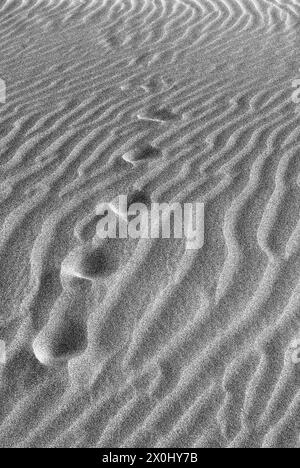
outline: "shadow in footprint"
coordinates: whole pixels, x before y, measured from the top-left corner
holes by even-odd
[[[151,203],[151,197],[148,192],[147,192],[144,190],[133,190],[135,191],[129,193],[128,196],[128,207],[133,204],[137,203],[141,203],[149,207]]]

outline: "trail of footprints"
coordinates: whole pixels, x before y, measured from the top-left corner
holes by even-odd
[[[107,277],[114,273],[118,268],[109,257],[103,245],[100,245],[95,236],[94,241],[79,246],[72,250],[62,263],[61,268],[61,279],[64,289],[51,312],[48,322],[35,339],[33,343],[33,350],[37,359],[44,365],[59,365],[64,364],[84,352],[87,346],[87,335],[86,324],[87,318],[83,312],[84,308],[82,289],[82,282],[92,282],[100,277]],[[149,163],[160,159],[164,156],[160,149],[150,144],[146,144],[124,154],[122,159],[135,167],[142,163]],[[137,115],[138,119],[149,120],[159,123],[178,120],[182,118],[169,108],[153,106]],[[135,191],[128,196],[128,207],[135,202],[149,203],[149,197],[141,191]],[[113,213],[121,220],[125,214],[119,213],[113,200],[109,206]]]
[[[34,353],[39,362],[48,366],[57,366],[64,365],[70,360],[83,353],[87,346],[87,323],[88,317],[86,311],[86,294],[93,282],[98,281],[104,281],[120,270],[120,260],[117,254],[113,256],[109,250],[107,240],[99,239],[96,234],[91,241],[83,242],[72,250],[63,261],[61,265],[60,276],[63,291],[52,309],[47,323],[34,340],[32,345]],[[127,211],[132,203],[143,203],[148,205],[151,201],[149,195],[144,190],[133,190],[128,193],[127,200]],[[118,197],[109,203],[108,208],[122,223],[126,214],[119,211]]]
[[[10,99],[16,99],[12,107],[22,112],[22,102],[33,103],[37,111],[33,119],[22,125],[22,115],[15,124],[15,113],[9,108],[10,116],[2,115],[8,123],[13,122],[13,128],[25,132],[28,138],[33,136],[38,139],[48,130],[48,123],[52,132],[69,130],[68,122],[71,122],[71,130],[78,126],[88,132],[91,119],[95,119],[91,125],[102,129],[102,125],[115,136],[124,132],[126,141],[130,140],[135,141],[140,132],[143,143],[136,144],[128,151],[123,148],[116,151],[122,163],[122,168],[128,169],[132,180],[138,172],[147,172],[147,164],[160,165],[165,155],[170,154],[170,148],[174,154],[180,150],[193,153],[194,143],[202,150],[202,145],[197,142],[203,140],[212,142],[211,151],[201,153],[196,157],[203,159],[204,165],[212,169],[208,172],[212,175],[215,168],[224,164],[224,170],[221,174],[225,181],[219,192],[224,191],[224,203],[229,203],[230,194],[226,192],[226,187],[234,189],[231,212],[236,209],[235,194],[239,194],[240,186],[238,180],[236,186],[234,181],[230,183],[231,171],[234,176],[235,167],[239,172],[244,166],[248,170],[254,161],[253,174],[257,172],[257,163],[254,154],[260,143],[273,144],[271,138],[285,149],[289,138],[283,126],[284,120],[274,119],[274,114],[282,113],[285,96],[278,92],[278,97],[272,101],[273,81],[267,81],[271,73],[266,73],[267,80],[256,82],[254,88],[249,89],[249,95],[244,93],[235,95],[237,91],[234,87],[231,94],[230,85],[240,87],[239,76],[247,68],[250,77],[245,76],[245,86],[250,85],[253,64],[257,65],[259,74],[264,71],[261,59],[268,65],[268,57],[276,58],[278,68],[286,69],[283,86],[285,90],[292,75],[287,74],[291,59],[291,51],[295,45],[296,33],[295,26],[299,18],[299,0],[280,2],[273,0],[259,0],[252,2],[239,0],[227,2],[217,0],[211,1],[184,0],[177,2],[171,0],[164,2],[147,2],[154,9],[148,21],[142,24],[143,14],[138,10],[143,2],[104,2],[103,10],[88,10],[76,13],[77,17],[80,21],[97,25],[97,31],[103,18],[105,32],[112,19],[114,22],[106,38],[109,59],[103,63],[100,48],[91,63],[87,63],[90,52],[84,49],[78,58],[84,65],[84,72],[75,81],[72,77],[80,72],[80,62],[72,66],[72,60],[78,55],[78,46],[77,42],[62,56],[63,63],[54,65],[48,69],[48,73],[35,84],[29,79],[19,79],[17,65],[11,68],[18,79],[14,86],[14,95],[10,95]],[[250,438],[249,434],[243,434],[248,430],[247,419],[256,410],[255,401],[259,403],[254,420],[261,413],[266,429],[272,430],[267,438],[270,446],[277,437],[276,432],[288,435],[290,428],[280,429],[279,425],[292,426],[294,417],[292,409],[298,410],[298,385],[286,385],[286,396],[284,404],[279,402],[278,396],[273,390],[272,385],[282,386],[284,392],[285,381],[282,376],[278,377],[280,369],[273,365],[274,375],[266,375],[267,365],[257,369],[257,359],[261,359],[263,365],[265,361],[265,354],[261,354],[261,350],[251,350],[250,360],[233,361],[231,370],[225,371],[221,392],[219,386],[222,376],[212,350],[218,349],[219,355],[223,354],[223,341],[219,340],[219,330],[213,315],[209,316],[205,309],[205,324],[212,318],[209,335],[213,337],[211,348],[202,353],[201,342],[192,342],[188,334],[192,328],[188,326],[183,332],[184,341],[178,331],[178,346],[187,343],[183,350],[187,357],[181,367],[186,369],[179,388],[172,372],[172,366],[167,367],[169,363],[180,362],[181,356],[177,356],[177,348],[172,341],[160,365],[160,373],[157,379],[156,357],[148,371],[147,378],[137,373],[135,385],[139,390],[152,393],[158,400],[162,400],[167,392],[173,392],[173,396],[154,409],[150,408],[144,425],[131,428],[137,431],[130,436],[132,445],[151,436],[155,443],[175,445],[183,441],[181,430],[182,418],[176,425],[176,418],[184,414],[188,423],[191,414],[198,418],[194,426],[189,428],[186,444],[196,443],[201,446],[220,445],[226,446],[242,445]],[[105,343],[106,329],[102,329],[91,337],[88,327],[93,321],[89,320],[91,308],[88,303],[91,297],[100,310],[103,296],[95,293],[98,286],[103,284],[104,294],[107,292],[105,285],[109,283],[110,291],[114,291],[114,279],[125,275],[123,263],[132,259],[131,241],[126,240],[126,256],[122,252],[122,247],[115,256],[110,244],[100,241],[96,236],[89,240],[94,235],[89,231],[88,235],[84,230],[77,235],[74,231],[77,244],[62,261],[60,256],[54,274],[59,277],[62,290],[51,297],[45,306],[47,321],[34,324],[34,339],[29,340],[37,360],[45,366],[63,368],[73,360],[77,363],[76,357],[82,356],[84,364],[86,350],[90,340],[96,349],[101,340],[105,347],[100,343],[95,353],[97,366],[103,355],[102,370],[97,369],[94,387],[100,395],[105,385],[104,378],[115,372],[122,383],[127,379],[128,365],[123,373],[119,368],[121,360],[117,354],[114,357],[116,364],[105,355],[104,348],[110,346],[110,342]],[[13,2],[7,0],[6,7],[1,8],[1,16],[2,28],[5,33],[3,46],[4,60],[9,60],[9,64],[4,63],[4,71],[12,65],[12,47],[10,37],[19,32],[25,37],[25,31],[18,28],[20,2],[15,2],[16,10],[14,14]],[[9,430],[2,426],[1,431],[7,439],[12,439],[13,430],[21,434],[22,412],[24,417],[25,437],[29,433],[27,407],[22,409],[22,402],[17,401],[17,411],[8,417]],[[193,385],[192,379],[194,374],[196,380],[198,367],[204,366],[206,356],[211,358],[212,369],[211,373],[213,381],[211,387],[207,387],[206,383],[198,381]],[[47,14],[43,12],[40,16],[37,9],[36,14],[46,23],[38,26],[55,34],[65,11],[60,8],[55,12],[51,10],[51,15],[57,16],[54,23],[48,23]],[[89,409],[97,426],[97,435],[91,437],[94,445],[107,422],[108,426],[113,414],[108,411],[104,415],[100,410],[96,418],[93,407]],[[253,330],[255,330],[257,319],[261,322],[262,331],[270,342],[274,340],[265,326],[268,321],[266,309],[261,306],[252,322]],[[156,322],[161,326],[157,319],[161,311],[157,308],[148,310],[151,321],[142,340],[147,343],[153,339],[152,329],[155,330]],[[103,114],[104,105],[98,108],[99,97],[105,95],[102,88],[109,84],[109,92],[118,94],[111,97],[112,109]],[[7,169],[12,172],[17,169],[18,157],[22,157],[23,151],[29,155],[25,146],[12,148],[16,154],[12,161],[8,161]],[[122,55],[122,44],[137,45],[127,77],[127,55]],[[275,321],[282,312],[282,322],[284,323],[286,312],[281,310],[281,299],[274,294],[272,300],[272,305]],[[31,50],[35,55],[49,53],[54,56],[60,45],[58,41],[54,48],[51,39],[48,45],[44,44],[41,49]],[[197,265],[196,272],[199,272],[199,282],[203,280],[211,291],[215,287],[210,284],[211,278],[209,272],[204,272],[204,268],[210,269],[209,263],[203,268]],[[131,41],[127,41],[127,35],[115,35],[116,25],[125,25],[135,12],[137,22],[129,23],[128,37]],[[149,203],[150,197],[143,192],[135,192],[129,196],[128,204],[136,202]],[[186,407],[173,412],[169,410],[180,401],[175,399],[183,387],[182,383],[186,384],[183,405],[187,399]],[[58,86],[63,93],[66,104],[54,111],[59,103],[54,100],[52,105],[50,98]],[[119,345],[118,339],[127,335],[118,332],[112,318],[109,330],[114,336],[113,343]],[[212,236],[212,242],[207,242],[207,255],[204,250],[204,261],[209,261],[209,251],[215,254],[214,241],[219,238],[217,234]],[[120,212],[116,201],[112,200],[109,207],[117,218],[126,218],[125,212]],[[47,420],[48,414],[45,419],[30,422],[32,426],[53,427],[52,420]],[[11,185],[2,183],[2,195],[3,201],[13,194]],[[213,422],[205,418],[202,405],[206,403],[212,401],[211,417]],[[256,290],[249,289],[248,278],[244,281],[245,293],[250,291],[252,299],[251,308],[258,295]],[[257,46],[253,48],[252,37],[258,36],[258,44],[265,42],[265,48],[257,55]],[[202,321],[198,319],[191,323],[198,335],[202,336]],[[50,117],[45,120],[41,111],[41,105],[49,102]],[[218,273],[217,267],[223,267],[223,255],[218,265],[218,259],[212,258],[212,271]],[[230,334],[230,330],[222,330],[225,338],[237,337],[242,348],[242,335]],[[182,114],[169,104],[171,99],[188,112]],[[200,59],[200,65],[185,69],[185,63]],[[159,440],[160,436],[154,429],[150,435],[148,428],[159,428],[160,425],[165,438]],[[8,145],[14,143],[15,135],[4,133]],[[188,79],[180,84],[180,70],[184,69],[184,74],[189,73]],[[281,289],[288,299],[289,292],[286,287],[293,288],[284,281]],[[156,23],[160,16],[169,28],[156,27]],[[227,293],[223,304],[231,304],[240,312]],[[231,83],[227,83],[227,75],[229,71],[237,75]],[[187,115],[193,115],[188,124],[178,128]],[[114,319],[123,314],[116,307],[111,315]],[[67,79],[66,84],[56,78],[66,72]],[[282,35],[282,42],[272,29],[272,23]],[[8,379],[8,388],[10,393],[16,380]],[[248,247],[243,239],[238,239],[239,248]],[[16,428],[12,426],[13,417],[19,411]],[[277,413],[271,406],[281,403],[281,411]],[[126,409],[129,418],[140,411]],[[52,157],[47,151],[42,158],[45,163]],[[34,312],[38,313],[43,302],[39,299]],[[253,122],[253,126],[242,120],[244,114]],[[197,369],[191,367],[188,359],[195,359]],[[3,154],[4,162],[12,154],[6,150]],[[97,93],[97,100],[89,100],[91,92]],[[63,26],[74,26],[73,20],[69,25],[67,15]],[[51,267],[50,262],[44,264],[47,275]],[[286,192],[283,179],[280,183],[280,191]],[[42,410],[36,404],[36,412],[43,418]],[[254,267],[249,261],[249,272],[254,275]],[[235,343],[233,339],[232,347],[228,345],[234,357]],[[170,146],[164,146],[161,132],[166,133],[165,144]],[[151,356],[151,349],[146,346],[146,356]],[[35,117],[38,121],[30,131],[31,125]],[[13,20],[17,20],[17,32],[13,27]],[[247,203],[256,202],[253,194]],[[220,63],[214,64],[214,59],[219,55]],[[234,237],[234,232],[229,231],[226,237]],[[122,346],[126,348],[128,342],[120,340]],[[203,11],[196,8],[198,3],[203,5]],[[283,53],[282,45],[285,49],[282,63],[279,59]],[[270,177],[274,177],[273,168],[270,166]],[[45,282],[42,293],[47,289],[49,283]],[[252,114],[248,116],[248,107],[249,101]],[[135,290],[137,283],[133,283],[130,292]],[[74,186],[74,195],[81,188]],[[70,381],[77,372],[70,372]],[[96,70],[100,59],[101,71]],[[126,104],[125,112],[122,107],[123,99]],[[112,83],[111,77],[116,74],[116,80]],[[292,121],[291,132],[297,123]],[[193,168],[199,166],[195,158]],[[123,324],[121,320],[118,327],[123,330]],[[47,373],[51,374],[51,369],[42,369]],[[43,445],[42,437],[36,445]],[[159,11],[159,6],[170,7]],[[33,197],[35,192],[30,192],[27,197]],[[261,445],[263,440],[258,440],[255,445]],[[169,24],[165,15],[171,15]],[[87,33],[85,37],[80,37],[81,44],[84,38],[90,36]],[[178,8],[173,11],[172,7],[178,3]],[[151,273],[151,267],[147,264],[146,269]],[[21,10],[28,7],[25,1]],[[117,251],[121,241],[117,241],[116,246]],[[60,417],[65,420],[65,414],[60,413]],[[286,367],[283,367],[282,374],[286,374]],[[189,395],[194,391],[195,400]],[[120,397],[120,409],[124,401]],[[248,397],[248,409],[244,402]],[[104,432],[101,442],[106,441]],[[197,411],[201,412],[201,422],[198,415]],[[88,100],[84,91],[88,89]],[[245,220],[249,211],[245,209]],[[199,316],[203,311],[199,305]],[[138,34],[133,36],[137,26]],[[39,1],[33,12],[40,6]],[[91,6],[95,7],[95,2],[91,1]],[[17,134],[17,142],[22,140]],[[211,215],[212,203],[210,209],[210,218],[214,219]],[[83,228],[88,228],[85,220]],[[237,342],[236,353],[240,349]],[[220,238],[223,239],[220,225]],[[194,50],[196,55],[188,54]],[[40,41],[33,36],[37,44]],[[245,51],[248,58],[245,63]],[[178,76],[172,74],[175,69]],[[131,302],[129,293],[127,302]],[[218,315],[221,310],[221,306],[217,310]],[[224,316],[228,311],[224,307]],[[119,387],[113,384],[113,390]],[[216,416],[216,411],[220,406],[220,410]],[[164,270],[158,265],[157,270]],[[266,280],[262,285],[269,285]],[[15,360],[10,366],[15,367]],[[247,158],[249,163],[243,165]],[[94,30],[91,31],[94,41]],[[233,222],[232,231],[236,228]],[[276,51],[271,43],[275,43]],[[161,74],[161,66],[165,68]],[[90,222],[94,227],[94,219]],[[206,347],[206,339],[202,345]],[[175,63],[180,61],[180,67]],[[297,340],[291,346],[296,346]],[[280,9],[283,14],[279,17]],[[33,92],[36,85],[38,90]],[[204,188],[208,193],[209,187]],[[122,13],[122,20],[118,17]],[[50,43],[51,50],[47,50]],[[68,57],[67,64],[64,57]],[[218,437],[219,431],[223,435]],[[92,20],[95,15],[95,24]],[[123,64],[126,70],[122,71]],[[64,153],[59,156],[63,159]],[[241,147],[244,151],[239,153]],[[227,57],[232,57],[232,62]],[[262,112],[266,109],[266,115]],[[266,139],[270,133],[270,139]],[[223,214],[219,218],[223,220]],[[34,364],[38,365],[34,358]],[[259,151],[257,157],[261,156]],[[236,283],[238,289],[240,284]],[[77,368],[81,367],[79,362]],[[274,90],[278,91],[274,85]],[[62,113],[66,115],[66,120]],[[108,293],[106,298],[110,298]]]
[[[142,164],[154,162],[163,158],[163,152],[158,148],[154,145],[146,143],[143,145],[141,145],[127,152],[122,156],[123,160],[130,164],[134,167],[138,166]],[[158,124],[175,123],[183,119],[185,117],[176,113],[169,107],[150,106],[144,110],[137,114],[138,120],[151,122],[154,124]]]

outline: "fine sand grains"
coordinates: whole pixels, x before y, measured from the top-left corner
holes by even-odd
[[[293,82],[300,78],[299,26],[300,0],[39,0],[2,0],[0,4],[0,447],[128,447],[299,448],[300,420],[300,314],[300,201],[299,114],[293,101]],[[104,215],[96,210],[103,202],[114,219],[124,222],[128,213],[116,203],[120,195],[128,195],[128,203],[205,203],[205,244],[200,250],[186,250],[184,239],[98,239],[97,225]]]

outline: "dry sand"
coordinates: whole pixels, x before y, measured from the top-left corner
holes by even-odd
[[[0,219],[0,289],[0,337],[7,356],[0,359],[0,447],[143,447],[290,448],[299,447],[300,420],[300,365],[294,357],[300,342],[300,165],[299,116],[292,98],[292,81],[300,77],[299,28],[300,0],[0,0],[0,78],[6,81],[6,103],[0,104]],[[205,245],[201,250],[187,251],[182,240],[96,240],[97,204],[139,190],[145,200],[206,203]]]

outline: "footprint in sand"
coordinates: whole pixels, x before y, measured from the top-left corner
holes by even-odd
[[[146,191],[142,190],[134,190],[130,192],[120,200],[120,197],[117,197],[110,202],[108,206],[115,215],[119,218],[124,220],[128,220],[128,213],[129,207],[135,204],[143,204],[150,208],[151,202],[151,197]]]
[[[133,165],[134,166],[138,165],[142,163],[146,163],[161,159],[163,155],[161,150],[151,145],[146,145],[130,151],[126,153],[122,156],[123,160]]]
[[[154,76],[150,78],[143,84],[141,86],[145,93],[150,94],[154,94],[159,93],[165,90],[168,86],[167,82],[165,80],[162,76],[158,75]]]
[[[105,251],[103,246],[95,245],[88,243],[88,244],[75,248],[66,258],[62,264],[61,273],[64,276],[75,277],[87,280],[94,280],[100,277],[108,277],[116,271],[117,265]]]
[[[100,278],[106,278],[112,274],[118,269],[118,265],[107,254],[102,246],[95,245],[91,241],[90,243],[77,247],[69,254],[63,262],[61,268],[61,279],[64,290],[58,299],[50,313],[48,322],[35,339],[33,343],[33,350],[37,359],[44,365],[57,366],[65,365],[69,360],[83,353],[87,346],[87,327],[86,296],[90,286],[90,282]]]
[[[138,119],[142,120],[146,120],[161,123],[165,123],[177,121],[181,120],[182,118],[180,115],[173,112],[171,108],[167,107],[163,107],[153,106],[148,109],[137,114]]]

